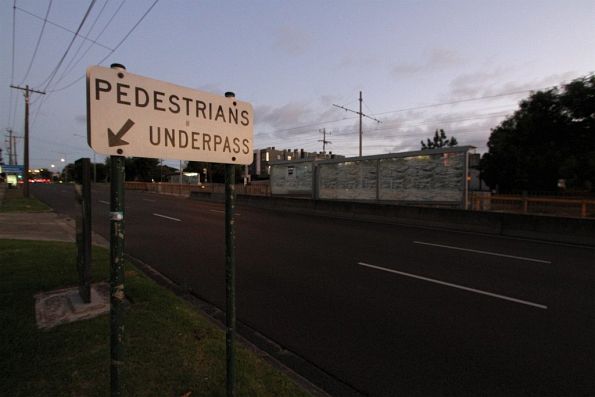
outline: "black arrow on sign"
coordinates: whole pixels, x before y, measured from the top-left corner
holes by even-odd
[[[108,127],[108,147],[120,146],[129,144],[130,143],[122,139],[122,138],[135,123],[129,118],[124,125],[120,129],[116,134]]]

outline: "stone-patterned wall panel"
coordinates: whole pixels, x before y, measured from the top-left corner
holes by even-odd
[[[321,199],[362,200],[376,200],[377,187],[377,177],[376,160],[369,160],[365,161],[357,161],[353,162],[349,161],[340,163],[324,164],[319,164],[319,194]]]
[[[424,202],[432,201],[447,202],[460,202],[463,198],[464,193],[465,167],[465,153],[445,153],[444,154],[422,155],[407,157],[380,160],[379,166],[380,176],[379,200],[415,201]]]
[[[271,165],[271,171],[270,182],[272,194],[311,194],[312,192],[313,177],[312,173],[313,165],[311,162],[305,163],[297,163],[289,165],[285,164]]]

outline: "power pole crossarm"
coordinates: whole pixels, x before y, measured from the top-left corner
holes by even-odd
[[[362,110],[362,104],[363,100],[362,97],[362,93],[360,90],[359,95],[359,112],[339,105],[334,104],[332,105],[336,107],[359,115],[359,156],[362,157],[362,138],[363,134],[362,123],[362,118],[365,117],[375,121],[378,123],[381,123],[381,121],[377,119],[363,113]]]
[[[360,112],[349,109],[345,107],[339,105],[333,104],[332,106],[343,109],[343,110],[354,113],[359,115],[360,113]],[[381,123],[382,121],[363,113],[360,115],[363,117],[365,117],[377,122],[377,123]]]
[[[331,144],[332,142],[326,140],[326,129],[324,128],[318,131],[323,134],[323,138],[322,140],[318,140],[318,142],[322,142],[323,144],[323,153],[327,154],[326,153],[326,144]]]
[[[25,95],[27,95],[27,92],[31,93],[35,93],[44,95],[46,94],[45,92],[32,89],[27,85],[26,87],[22,87],[18,86],[10,85],[10,87],[15,89],[22,90],[26,92]]]

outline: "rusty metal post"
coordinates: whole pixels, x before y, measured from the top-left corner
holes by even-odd
[[[76,201],[80,206],[80,213],[76,218],[77,261],[77,268],[79,275],[79,295],[84,303],[91,303],[91,282],[92,242],[91,231],[92,215],[91,211],[90,168],[90,158],[81,158],[75,162],[76,177],[75,182]]]
[[[225,164],[225,269],[226,291],[226,387],[227,397],[236,397],[236,391],[235,385],[236,381],[235,335],[236,322],[235,283],[236,285],[235,275],[236,260],[235,255],[235,223],[234,219],[235,205],[235,164]],[[235,95],[230,92],[226,92],[224,96],[233,98]]]
[[[123,261],[124,241],[124,190],[125,168],[125,158],[121,156],[110,156],[111,180],[110,207],[110,328],[111,363],[110,367],[111,383],[111,397],[121,397],[122,386],[121,381],[124,358],[124,346],[123,342],[124,326],[123,320],[124,314],[124,265]]]

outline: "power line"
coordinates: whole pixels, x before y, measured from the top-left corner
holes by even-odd
[[[55,84],[59,84],[65,77],[74,65],[72,64],[77,56],[85,43],[85,41],[81,41],[77,49],[70,59],[69,63],[66,66],[60,77]],[[90,36],[94,28],[104,11],[106,7],[110,0],[105,0],[103,5],[99,12],[95,18],[95,19],[89,28],[86,35]],[[91,43],[88,48],[93,47]],[[80,57],[79,60],[80,62]]]
[[[492,99],[500,97],[516,95],[524,93],[552,88],[553,86],[542,87],[542,88],[522,90],[478,97],[467,98],[446,102],[441,102],[405,108],[398,109],[372,114],[370,116],[378,116],[386,114],[403,112],[407,111],[423,109],[442,106],[450,105],[467,102],[478,101],[488,99]],[[275,130],[271,132],[272,134],[310,127],[315,127],[324,124],[329,124],[349,120],[357,119],[357,117],[351,117],[340,119],[323,121],[301,125],[284,129]]]
[[[110,49],[110,51],[98,64],[102,63],[118,49],[126,40],[144,19],[155,6],[159,0],[155,0],[152,4],[147,10],[135,24],[113,49]],[[69,84],[65,86],[58,89],[49,90],[47,91],[49,94],[67,89],[74,85],[84,78],[85,74],[84,73],[81,77],[73,81]],[[41,107],[46,99],[49,95],[43,99],[39,106],[33,119],[34,124],[40,111]],[[123,4],[124,0],[116,12],[117,13]],[[112,18],[116,15],[114,14]]]
[[[75,33],[66,50],[62,56],[60,60],[50,75],[49,79],[44,87],[44,91],[46,91],[53,80],[58,71],[75,41],[86,20],[96,1],[97,0],[92,0],[80,23]]]
[[[84,40],[89,41],[96,45],[104,48],[111,51],[111,48],[88,37],[82,35],[64,26],[50,20],[39,16],[29,11],[19,7],[15,7],[15,9],[21,11],[21,12],[40,20],[44,21],[53,26],[61,29],[72,34],[74,34]]]
[[[122,7],[126,2],[126,0],[122,0],[119,6],[111,16],[103,28],[94,39],[96,41],[100,39],[100,38],[107,29],[112,22],[115,17],[119,12]],[[84,59],[87,54],[93,46],[93,43],[91,43],[84,52],[72,66],[68,69],[67,73],[71,71],[83,59]],[[74,81],[61,88],[55,89],[52,92],[62,91],[63,90],[70,87],[76,83],[81,80],[81,76]],[[103,7],[110,1],[107,0]],[[57,82],[59,83],[63,78],[62,78]]]
[[[458,118],[441,119],[426,121],[407,126],[407,129],[430,124],[448,123],[487,119],[505,116],[508,113],[498,112],[478,116]],[[352,140],[348,135],[358,131],[354,129],[351,129],[335,135],[334,143],[337,143],[342,146],[351,144]],[[379,140],[406,137],[420,136],[427,133],[427,131],[419,132],[420,133],[410,134],[394,134],[378,136],[371,135],[369,139],[373,142]],[[290,146],[313,146],[321,140],[309,138],[293,142]],[[265,137],[255,136],[256,140],[264,140],[269,145],[286,144],[288,143],[287,139],[268,139]],[[370,131],[394,130],[399,127],[392,125],[382,128],[378,128]],[[465,131],[465,129],[457,129],[457,133],[460,131]]]
[[[13,0],[13,9],[12,32],[12,49],[11,70],[11,84],[14,84],[15,55],[16,29],[16,0]],[[13,92],[14,91],[10,90],[9,104],[8,111],[8,118],[9,126],[12,127],[13,119],[11,122],[11,117],[13,113]],[[17,103],[15,100],[15,108]]]
[[[462,103],[475,101],[487,99],[492,99],[500,97],[509,96],[530,92],[535,90],[521,90],[517,91],[497,94],[484,96],[480,97],[467,98],[448,102],[437,103],[406,108],[383,112],[374,114],[375,116],[393,113],[403,112],[412,110],[416,110],[434,107],[457,104]],[[539,88],[541,89],[552,88],[550,87]]]
[[[53,1],[54,0],[50,0],[48,6],[44,20],[34,51],[30,62],[24,77],[23,78],[20,84],[22,85],[26,80],[28,77],[39,48],[44,31],[47,23],[47,19],[49,15]]]
[[[159,0],[155,0],[151,6],[147,10],[143,15],[116,46],[112,49],[110,51],[105,57],[98,62],[98,64],[101,64],[118,49],[144,19],[153,8],[157,4]],[[63,87],[48,91],[51,93],[61,91],[71,87],[72,86],[77,83],[85,77],[85,75],[83,75],[76,80],[75,80],[69,84]]]
[[[14,0],[13,5],[13,16],[12,37],[12,56],[11,77],[11,84],[15,83],[14,82],[15,57],[15,53],[16,31],[16,0]]]
[[[109,56],[119,48],[132,33],[137,27],[145,18],[158,2],[160,0],[155,0],[152,4],[137,22],[116,46],[113,50],[111,50],[109,54],[100,61],[99,64],[103,63]]]
[[[96,1],[97,0],[92,0],[89,6],[78,27],[77,31],[73,33],[73,37],[57,65],[50,74],[45,80],[42,84],[46,84],[43,90],[44,92],[48,92],[47,88],[48,88],[58,71],[60,67],[64,61],[74,42],[79,35],[79,33],[86,20]],[[40,110],[47,97],[45,97],[39,105],[33,120],[33,124],[36,120]]]

